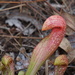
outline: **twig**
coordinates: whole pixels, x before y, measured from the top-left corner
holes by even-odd
[[[14,38],[15,42],[20,46],[22,45]],[[11,32],[8,30],[8,32],[9,32],[11,36],[13,36]]]
[[[29,7],[37,13],[44,19],[46,19],[46,17],[39,13],[37,10],[27,3],[26,3]]]
[[[36,2],[47,1],[45,0],[37,0],[33,1],[20,1],[22,2],[16,1],[0,1],[0,3],[32,3]]]
[[[48,72],[48,64],[49,60],[46,60],[45,65],[45,75],[49,75]]]
[[[17,8],[21,6],[25,6],[25,4],[21,4],[19,5],[8,8],[0,10],[0,11],[4,11],[12,9]]]
[[[42,39],[44,38],[38,37],[28,37],[20,36],[16,36],[4,35],[0,35],[0,37],[4,37],[11,38],[15,38],[26,39]]]
[[[19,52],[21,50],[15,46],[10,40],[9,43],[13,45]],[[25,53],[22,54],[29,59],[31,58]]]
[[[55,8],[64,8],[65,6],[64,5],[56,4],[51,4],[51,6],[53,6]]]
[[[8,40],[8,42],[14,46],[19,52],[20,50],[18,47],[17,49],[17,45],[16,47],[12,42]]]
[[[30,45],[22,44],[23,47],[27,47],[34,48],[34,46]],[[19,45],[15,44],[13,45],[17,46]],[[36,46],[36,45],[35,44],[35,46]]]
[[[9,3],[5,4],[4,5],[0,7],[0,10],[5,8]]]
[[[71,0],[71,1],[68,7],[69,9],[71,6],[73,2],[74,4],[74,0]]]
[[[9,30],[9,28],[2,26],[0,26],[0,29],[4,29]]]
[[[65,5],[67,10],[69,10],[69,8],[66,3],[65,0],[62,0],[63,4]]]
[[[52,9],[60,15],[62,14],[52,6],[51,5],[51,4],[45,1],[45,2],[49,7],[50,5],[51,10]]]

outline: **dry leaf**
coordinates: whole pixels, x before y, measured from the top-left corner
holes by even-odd
[[[42,27],[42,25],[39,21],[38,23],[38,20],[37,20],[33,17],[24,13],[18,13],[20,12],[16,11],[16,14],[14,10],[10,15],[7,16],[8,19],[12,19],[10,18],[22,20],[27,22],[31,22],[33,26],[34,25],[39,31]]]
[[[73,49],[72,48],[70,42],[65,38],[64,37],[60,45],[58,46],[61,47],[64,51],[69,52]]]
[[[72,35],[74,32],[74,30],[73,30],[68,26],[67,25],[66,34],[67,35]]]
[[[75,32],[74,34],[67,37],[70,42],[71,45],[74,50],[75,48]]]
[[[9,26],[13,26],[13,25],[23,31],[23,27],[21,22],[17,19],[13,18],[9,18],[11,19],[7,19],[5,22],[6,24],[7,22]]]
[[[68,54],[69,63],[73,62],[71,61],[75,62],[75,50],[71,50]]]
[[[75,21],[74,16],[70,15],[71,14],[65,13],[63,12],[62,14],[63,16],[66,20],[67,25],[66,34],[69,35],[73,34],[75,30]]]

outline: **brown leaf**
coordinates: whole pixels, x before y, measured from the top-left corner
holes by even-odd
[[[42,27],[42,25],[39,21],[38,23],[38,20],[37,20],[33,17],[29,15],[24,13],[19,13],[18,11],[14,11],[9,15],[6,17],[9,19],[13,18],[11,19],[17,19],[22,20],[26,22],[31,22],[32,26],[33,24],[39,31]]]
[[[67,25],[66,34],[67,35],[72,35],[74,32],[74,30],[73,30],[68,26]]]
[[[59,46],[60,47],[65,51],[68,52],[70,52],[72,49],[70,42],[65,38],[63,38],[63,39]]]
[[[73,62],[71,61],[75,62],[75,50],[73,50],[69,52],[68,55],[69,63]]]
[[[67,37],[70,42],[71,45],[73,50],[75,49],[75,32],[74,34]]]
[[[67,13],[62,12],[64,13],[62,13],[63,16],[66,20],[67,25],[66,34],[69,35],[73,34],[75,30],[75,21],[74,16]]]

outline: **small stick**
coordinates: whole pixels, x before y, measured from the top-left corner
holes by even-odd
[[[18,5],[8,8],[0,10],[0,11],[4,11],[12,9],[17,8],[21,6],[25,6],[25,4],[21,4],[19,5]]]
[[[45,65],[45,75],[49,75],[48,72],[48,64],[49,60],[46,60]]]
[[[15,1],[0,1],[0,3],[32,3],[36,2],[47,1],[45,0],[37,0],[33,1],[21,1],[23,2]]]
[[[26,39],[42,39],[44,38],[38,37],[27,37],[21,36],[17,36],[5,35],[0,35],[0,37],[4,37],[11,38],[15,38]]]

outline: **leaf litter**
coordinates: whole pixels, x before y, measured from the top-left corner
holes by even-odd
[[[74,6],[73,2],[70,3],[70,6],[69,4],[70,0],[67,3],[66,1],[68,0],[61,0],[63,1],[56,0],[52,1],[52,0],[49,1],[46,1],[53,7],[50,7],[47,3],[43,1],[44,2],[37,2],[25,3],[25,5],[22,4],[21,3],[19,7],[18,4],[7,3],[3,4],[0,3],[0,58],[7,53],[8,54],[13,57],[15,64],[15,73],[16,73],[20,70],[26,70],[28,67],[31,55],[32,55],[32,52],[35,47],[40,41],[42,39],[49,34],[50,31],[51,30],[42,32],[41,30],[43,23],[47,17],[48,17],[58,12],[61,13],[64,18],[68,20],[66,20],[67,26],[66,33],[64,38],[59,46],[60,48],[57,49],[57,50],[52,56],[46,64],[44,64],[38,72],[37,75],[53,75],[54,73],[54,68],[53,63],[56,56],[60,55],[60,51],[61,53],[62,51],[61,55],[62,54],[66,54],[66,52],[69,59],[70,65],[73,65],[74,67],[73,63],[75,63],[75,37],[74,39],[75,33],[75,23]],[[75,73],[75,72],[72,71],[71,74],[69,71],[71,70],[67,69],[67,72],[66,70],[65,75],[74,75]],[[19,37],[20,38],[11,37],[13,36]],[[18,2],[15,0],[11,0],[16,2]],[[21,37],[27,37],[22,39]],[[7,9],[10,8],[11,10]],[[31,39],[29,38],[28,37],[31,37]],[[9,1],[7,0],[8,3],[10,0]],[[35,39],[33,38],[34,36],[35,38]],[[47,66],[44,65],[48,64],[47,65]],[[59,8],[58,6],[59,4]],[[6,12],[5,10],[6,8]],[[10,37],[8,37],[9,35]],[[15,8],[12,8],[13,7]],[[61,10],[63,11],[60,11]],[[4,36],[5,35],[7,36]]]

